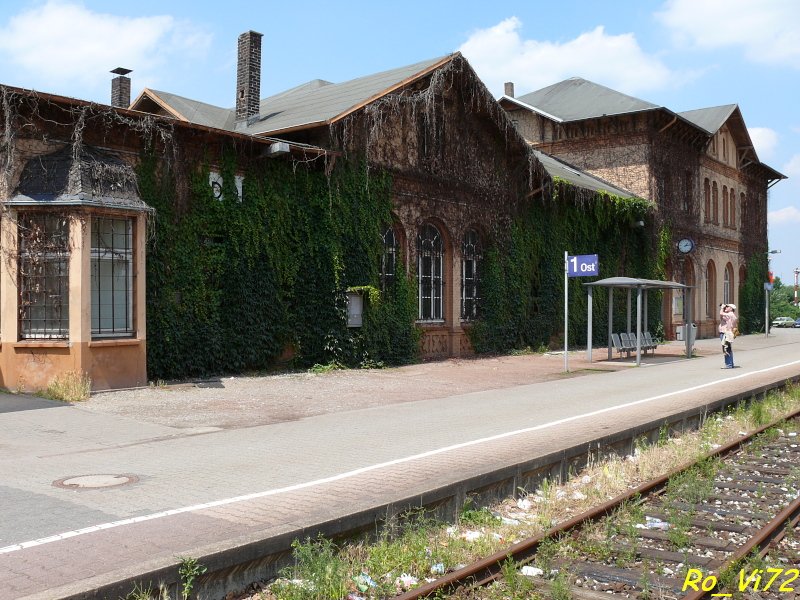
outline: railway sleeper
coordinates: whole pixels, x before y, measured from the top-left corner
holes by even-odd
[[[634,555],[640,558],[647,558],[663,562],[682,563],[694,567],[703,567],[708,565],[715,561],[715,557],[707,557],[688,553],[663,550],[652,548],[633,546],[625,544],[612,544],[611,548],[622,556],[629,556]]]
[[[736,548],[736,544],[734,544],[728,540],[723,540],[707,537],[692,537],[692,547],[700,547],[723,552],[731,552]],[[670,542],[670,535],[664,532],[658,531],[641,530],[637,532],[637,537],[645,539],[661,541],[666,542]]]
[[[698,518],[693,518],[689,520],[689,524],[702,530],[724,531],[736,533],[752,533],[756,529],[744,525],[732,523],[725,521],[716,521]],[[664,512],[653,511],[647,510],[647,515],[668,523],[671,517]]]
[[[680,592],[681,582],[669,577],[662,576],[649,572],[645,575],[644,570],[638,567],[619,568],[599,563],[570,563],[565,560],[558,560],[553,563],[560,571],[565,571],[577,577],[595,581],[600,585],[606,584],[610,587],[619,583],[642,590],[642,582],[646,579],[650,588],[677,593]],[[587,589],[580,586],[573,586],[574,589]],[[604,590],[603,595],[608,599],[608,593]]]
[[[770,515],[760,512],[756,513],[737,510],[731,510],[723,508],[719,506],[703,504],[691,504],[680,502],[676,502],[671,507],[686,511],[697,511],[716,514],[722,516],[741,517],[745,518],[749,521],[758,520],[765,522],[770,520]]]

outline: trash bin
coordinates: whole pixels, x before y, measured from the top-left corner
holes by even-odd
[[[698,329],[696,324],[692,323],[690,327],[689,333],[689,337],[690,347],[693,347],[697,336],[697,329]]]
[[[680,326],[676,328],[676,340],[679,341],[683,341],[684,339],[684,327],[686,326]]]

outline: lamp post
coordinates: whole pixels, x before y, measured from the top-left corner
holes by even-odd
[[[794,270],[794,277],[795,275],[794,284],[794,297],[793,304],[797,307],[799,302],[798,301],[798,277],[800,274],[800,267],[796,267]]]
[[[770,322],[769,317],[769,294],[771,290],[772,286],[772,281],[768,281],[770,282],[765,282],[765,337],[768,337],[769,333]],[[767,252],[768,268],[768,274],[769,272],[769,267],[771,259],[771,255],[781,253],[781,250],[771,250]]]

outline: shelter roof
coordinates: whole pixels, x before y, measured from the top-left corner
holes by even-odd
[[[688,289],[692,287],[677,282],[634,278],[626,277],[612,277],[596,281],[584,283],[585,286],[598,287],[604,287],[634,289],[640,288],[643,289]]]

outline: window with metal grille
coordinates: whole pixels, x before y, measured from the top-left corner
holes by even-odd
[[[392,290],[394,286],[397,261],[397,239],[394,231],[392,227],[388,227],[385,231],[382,237],[383,247],[379,266],[380,282],[381,291],[386,292]]]
[[[19,339],[67,339],[69,332],[69,220],[66,216],[41,213],[21,214],[18,223],[19,251],[18,265],[19,269]]]
[[[97,217],[92,219],[91,228],[91,329],[93,337],[131,336],[134,332],[133,319],[133,225],[131,219],[119,218],[103,218]]]
[[[462,242],[461,312],[461,320],[472,320],[478,317],[480,309],[480,289],[482,254],[482,249],[479,234],[474,230],[468,230],[464,235]]]
[[[443,269],[443,245],[440,233],[433,224],[425,224],[417,236],[417,260],[419,319],[426,321],[443,321],[443,287],[444,283],[442,275]]]

